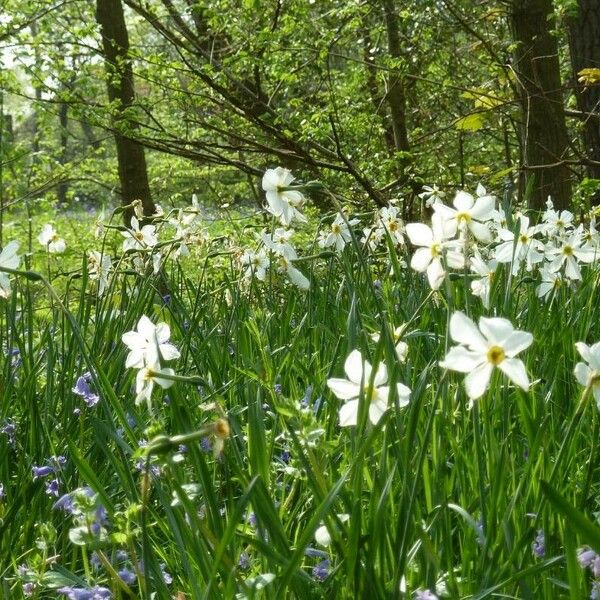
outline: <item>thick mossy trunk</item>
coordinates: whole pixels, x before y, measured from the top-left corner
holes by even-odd
[[[562,208],[569,206],[571,201],[571,172],[564,162],[568,154],[568,138],[564,110],[560,76],[557,39],[551,32],[554,25],[552,0],[514,0],[511,7],[510,21],[514,39],[516,43],[514,66],[522,111],[522,138],[525,184],[526,189],[530,190],[529,203],[532,208],[541,209],[550,195],[556,206]]]
[[[114,104],[115,116],[115,138],[117,153],[119,175],[123,205],[129,205],[135,200],[141,200],[145,215],[155,214],[155,206],[152,200],[148,179],[144,148],[134,138],[137,126],[127,118],[127,111],[134,105],[135,97],[132,66],[128,56],[129,42],[123,8],[121,0],[96,0],[96,18],[101,28],[103,48],[107,74],[107,88],[109,101]],[[125,223],[129,224],[133,211],[129,208],[124,214]]]
[[[600,68],[600,0],[579,0],[577,13],[568,19],[569,39],[569,44],[576,97],[579,110],[584,114],[583,138],[586,158],[599,164],[587,164],[587,171],[589,176],[596,179],[600,179],[600,84],[586,86],[578,82],[578,73],[584,68]],[[600,202],[599,196],[597,202]]]

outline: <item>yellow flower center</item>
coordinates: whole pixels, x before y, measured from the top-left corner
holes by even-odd
[[[431,247],[431,254],[433,258],[438,258],[441,254],[441,249],[440,244],[434,243]]]
[[[556,289],[560,288],[561,284],[561,281],[558,277],[554,279],[553,284],[553,288]]]
[[[526,234],[521,234],[519,237],[519,241],[524,244],[527,243],[529,238],[528,237]]]
[[[566,256],[572,256],[573,254],[573,249],[571,246],[567,245],[563,247],[563,254]]]
[[[466,224],[471,223],[472,219],[471,215],[466,212],[461,212],[457,213],[456,218],[458,223],[464,222]]]
[[[372,387],[367,384],[363,387],[365,397],[367,401],[367,402],[371,403],[378,399],[378,393],[377,388],[373,387]]]
[[[503,349],[499,346],[492,346],[487,353],[487,358],[490,363],[496,366],[502,362],[505,358],[505,353]]]
[[[144,238],[142,233],[140,232],[135,232],[134,235],[135,239],[139,241],[143,241]]]
[[[388,227],[389,231],[394,232],[398,230],[399,228],[399,226],[397,222],[395,221],[389,221],[388,223]]]
[[[331,225],[331,229],[334,234],[340,234],[341,232],[341,227],[338,223],[334,223]]]

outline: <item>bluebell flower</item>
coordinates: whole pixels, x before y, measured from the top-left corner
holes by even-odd
[[[88,407],[93,407],[98,403],[100,399],[98,395],[91,390],[92,377],[90,372],[87,372],[78,377],[75,385],[72,390],[77,395],[83,398],[84,401]]]
[[[257,519],[255,513],[253,512],[251,512],[248,517],[247,521],[252,527],[256,527],[257,523]]]
[[[302,408],[306,408],[309,406],[312,395],[313,390],[313,386],[312,385],[308,385],[300,402],[301,409]]]
[[[328,577],[330,568],[330,563],[328,559],[325,559],[317,564],[312,570],[313,578],[319,581],[324,581]]]
[[[63,467],[66,465],[67,461],[66,457],[62,455],[58,455],[60,456],[53,456],[48,459],[50,463],[54,463],[55,465],[56,466]]]
[[[128,569],[124,568],[118,571],[119,577],[123,582],[129,586],[133,585],[136,581],[136,577],[135,573]]]
[[[67,493],[60,497],[54,504],[52,508],[58,510],[62,510],[71,515],[74,511],[74,503],[73,498],[71,493]]]
[[[239,557],[238,562],[238,567],[242,570],[247,570],[250,566],[250,561],[249,556],[246,552],[242,552]]]
[[[3,434],[7,436],[9,445],[15,446],[16,440],[16,426],[13,420],[6,420],[3,425],[0,429],[0,434]]]
[[[415,600],[438,600],[438,597],[428,589],[424,590],[420,590],[415,593]]]
[[[91,554],[90,559],[90,565],[91,565],[93,569],[98,570],[102,567],[102,562],[97,552],[95,551]]]
[[[43,466],[32,466],[32,473],[33,481],[36,481],[37,479],[46,477],[51,474],[54,474],[54,468],[50,466],[47,465]]]
[[[166,571],[166,566],[163,562],[162,564],[161,562],[160,567],[163,580],[166,585],[170,585],[172,583],[173,579],[171,575]]]
[[[592,584],[591,592],[590,596],[590,600],[600,600],[600,582],[595,580]]]
[[[329,554],[325,551],[314,548],[309,546],[305,548],[304,553],[307,556],[322,558],[327,558]]]
[[[200,446],[203,452],[207,453],[211,452],[212,446],[211,441],[209,437],[203,437],[200,442]]]
[[[282,388],[281,384],[278,383],[274,385],[274,392],[277,394],[281,394],[282,390]]]
[[[46,494],[51,495],[58,497],[60,484],[59,480],[55,478],[46,482]]]
[[[534,554],[537,558],[543,558],[545,555],[545,538],[544,531],[540,529],[537,532],[537,534],[532,544],[532,550]]]
[[[115,561],[118,562],[123,562],[127,561],[129,557],[128,556],[127,552],[123,550],[118,550],[115,554]]]
[[[23,592],[24,595],[28,597],[33,595],[35,591],[35,584],[31,582],[30,582],[23,584],[22,588]]]
[[[112,598],[112,592],[106,588],[97,586],[89,589],[66,586],[57,590],[57,593],[64,595],[70,600],[103,600]]]

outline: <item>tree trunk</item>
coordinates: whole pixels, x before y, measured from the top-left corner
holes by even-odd
[[[399,74],[393,72],[390,74],[389,87],[386,97],[391,111],[395,146],[398,151],[408,152],[410,149],[408,138],[406,120],[406,104],[403,81]],[[398,59],[402,58],[398,20],[394,0],[383,0],[383,4],[388,42],[388,50],[391,57]]]
[[[569,206],[571,198],[571,174],[567,166],[561,162],[567,157],[568,141],[561,87],[557,39],[551,33],[554,24],[552,0],[513,0],[510,17],[514,40],[517,44],[514,59],[523,117],[522,131],[524,152],[525,187],[530,191],[529,203],[532,208],[543,209],[548,196],[552,197],[555,206],[562,208]]]
[[[594,116],[587,116],[584,121],[583,138],[587,158],[598,162],[598,165],[587,165],[588,176],[600,180],[600,84],[586,86],[578,83],[578,72],[585,68],[600,68],[600,0],[578,0],[578,10],[576,15],[568,19],[569,43],[574,87],[579,110],[585,113],[594,113]]]
[[[153,215],[156,207],[152,201],[148,179],[144,148],[130,136],[137,129],[136,125],[127,119],[127,110],[134,105],[135,97],[132,66],[128,56],[129,42],[121,0],[96,0],[96,20],[100,26],[107,74],[107,88],[109,101],[114,104],[115,114],[115,138],[122,198],[122,205],[129,205],[135,200],[141,199],[145,215]],[[129,208],[124,214],[125,224],[129,224],[134,212]]]

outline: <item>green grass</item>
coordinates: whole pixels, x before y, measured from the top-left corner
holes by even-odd
[[[274,277],[245,286],[231,250],[221,240],[194,258],[168,265],[158,277],[122,268],[101,299],[89,284],[82,251],[97,244],[81,224],[82,237],[70,239],[69,267],[37,250],[29,259],[30,268],[50,278],[50,284],[12,275],[13,296],[0,304],[0,428],[7,419],[16,424],[15,443],[0,433],[0,479],[6,495],[0,502],[0,598],[21,598],[23,582],[35,582],[34,598],[54,598],[56,587],[102,585],[112,589],[115,598],[173,598],[235,598],[410,598],[416,589],[434,589],[443,580],[448,598],[583,598],[591,586],[574,555],[578,545],[597,544],[597,534],[584,524],[596,520],[598,489],[598,411],[591,400],[577,413],[583,390],[574,380],[575,341],[599,341],[598,267],[586,269],[578,290],[562,289],[551,303],[538,301],[531,277],[508,278],[505,266],[496,281],[489,311],[470,292],[466,277],[452,276],[441,291],[432,293],[423,277],[398,263],[409,256],[385,250],[378,256],[366,255],[356,243],[338,257],[324,256],[301,264],[313,284],[306,294]],[[534,344],[521,354],[534,385],[527,393],[510,386],[496,374],[484,397],[470,411],[460,374],[445,373],[437,364],[446,354],[448,315],[459,308],[476,320],[480,315],[500,315],[534,336]],[[339,402],[326,387],[327,377],[342,376],[345,356],[356,347],[374,363],[386,362],[391,380],[406,383],[413,392],[408,408],[388,411],[377,426],[371,426],[363,405],[357,428],[338,427]],[[134,405],[134,370],[124,368],[127,349],[120,339],[143,314],[168,324],[181,358],[171,364],[178,376],[196,378],[153,393],[152,407]],[[62,453],[68,460],[59,475],[61,494],[89,485],[107,511],[106,539],[98,544],[76,545],[68,536],[74,520],[52,507],[57,498],[46,494],[44,481],[32,481],[31,467]],[[172,450],[146,457],[139,441],[206,431],[224,414],[232,433],[217,459],[193,437],[184,454]],[[89,409],[71,390],[79,374],[90,370],[101,401]],[[110,568],[120,549],[128,552],[130,569],[142,559],[135,583],[124,587]],[[406,364],[397,361],[390,332],[401,323],[409,323],[404,338],[410,347]],[[313,578],[313,568],[324,558],[309,549],[328,553],[331,570],[324,582]],[[313,533],[324,522],[333,536],[330,548],[317,547]],[[539,529],[545,532],[545,557],[536,558],[531,546]],[[250,582],[269,573],[276,577],[257,591]],[[109,231],[108,249],[117,250],[121,236]],[[95,568],[92,552],[100,552],[107,562]],[[16,228],[4,230],[5,241],[17,236]],[[161,564],[174,580],[164,583]],[[27,564],[28,576],[17,575],[21,564]],[[19,349],[19,365],[7,350]],[[372,342],[371,333],[381,333],[380,342]],[[248,566],[237,564],[243,553]]]

